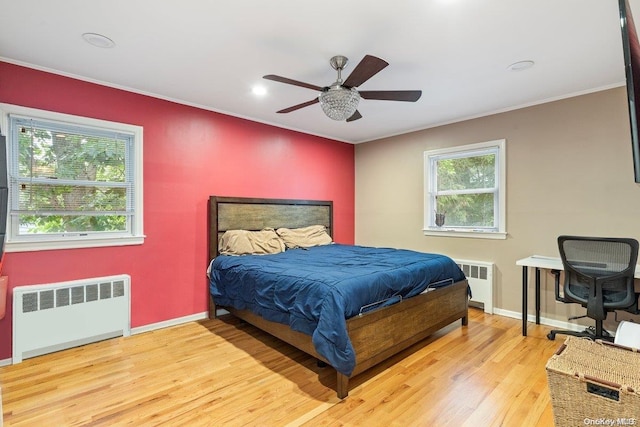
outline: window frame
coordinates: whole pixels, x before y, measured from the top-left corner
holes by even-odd
[[[506,239],[507,235],[506,226],[506,139],[496,140],[459,146],[424,151],[424,223],[423,231],[424,235],[494,239]],[[435,187],[437,180],[436,171],[433,163],[438,160],[486,155],[496,153],[496,166],[495,171],[496,175],[494,192],[494,214],[496,229],[473,229],[449,226],[437,227],[435,223],[435,198],[437,194]]]
[[[117,246],[138,245],[143,243],[145,238],[143,225],[143,127],[135,125],[73,115],[8,104],[0,103],[0,131],[6,138],[7,153],[8,195],[5,252],[16,252]],[[16,190],[11,188],[18,183],[12,176],[12,171],[17,169],[17,155],[14,154],[15,146],[10,130],[11,117],[30,119],[88,129],[94,129],[99,132],[105,131],[131,135],[133,140],[133,148],[129,152],[134,158],[129,163],[133,168],[133,214],[130,225],[130,229],[126,232],[102,233],[54,233],[45,236],[41,235],[18,236],[15,221],[11,214],[13,194]]]

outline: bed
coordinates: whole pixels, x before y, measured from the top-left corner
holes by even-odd
[[[229,230],[299,229],[310,226],[321,226],[331,237],[333,230],[333,206],[331,201],[240,198],[210,196],[209,202],[209,257],[211,261],[208,286],[210,319],[216,317],[217,306],[326,363],[335,368],[337,373],[336,393],[340,399],[347,397],[349,379],[427,337],[436,331],[458,320],[467,326],[468,284],[461,271],[447,256],[384,248],[370,248],[335,243],[305,248],[288,249],[275,255],[219,256],[219,240]],[[286,310],[281,308],[289,298],[286,290],[305,288],[319,299],[308,302],[287,305]],[[374,301],[366,301],[361,292],[348,293],[366,286],[376,290]],[[395,265],[408,257],[430,257],[429,266],[423,266],[418,259],[405,265]],[[400,288],[388,291],[393,295],[381,297],[380,293],[394,281]],[[380,270],[388,267],[399,272],[397,279]],[[350,270],[363,256],[366,263]],[[340,263],[326,270],[325,262]]]

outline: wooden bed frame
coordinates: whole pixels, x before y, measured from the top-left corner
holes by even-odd
[[[463,327],[468,324],[468,282],[464,280],[449,286],[425,293],[390,306],[371,311],[347,320],[347,328],[356,356],[356,365],[351,377],[358,374],[418,342],[445,326],[461,318]],[[218,255],[218,239],[225,231],[234,229],[259,230],[268,227],[276,229],[282,227],[295,228],[318,224],[326,226],[329,234],[333,236],[333,206],[331,201],[237,198],[211,196],[209,200],[209,260]],[[325,359],[316,352],[310,336],[293,330],[287,325],[266,320],[250,311],[224,307],[232,314],[326,363]],[[337,394],[340,399],[347,397],[349,376],[337,372]],[[209,317],[216,318],[216,306],[206,284],[210,300]]]

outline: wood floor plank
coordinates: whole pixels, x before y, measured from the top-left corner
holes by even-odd
[[[26,360],[19,364],[0,368],[5,426],[148,426],[378,426],[466,425],[471,426],[552,426],[553,418],[544,365],[560,343],[546,340],[546,327],[530,325],[528,337],[521,337],[521,322],[471,309],[469,326],[463,327],[457,322],[351,380],[349,397],[341,401],[335,396],[335,371],[331,368],[319,368],[313,358],[233,317],[195,322],[123,338],[117,338]]]

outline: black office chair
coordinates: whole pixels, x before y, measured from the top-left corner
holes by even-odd
[[[555,294],[556,300],[567,303],[579,303],[588,310],[586,316],[576,316],[568,320],[584,317],[595,319],[595,327],[590,327],[582,332],[559,330],[551,330],[547,336],[549,340],[554,340],[556,333],[612,341],[613,337],[602,327],[608,312],[623,310],[636,314],[640,313],[638,306],[638,295],[634,290],[634,275],[638,254],[639,243],[634,239],[567,236],[561,236],[557,239],[564,270],[564,295],[560,295],[560,272],[556,272]]]

